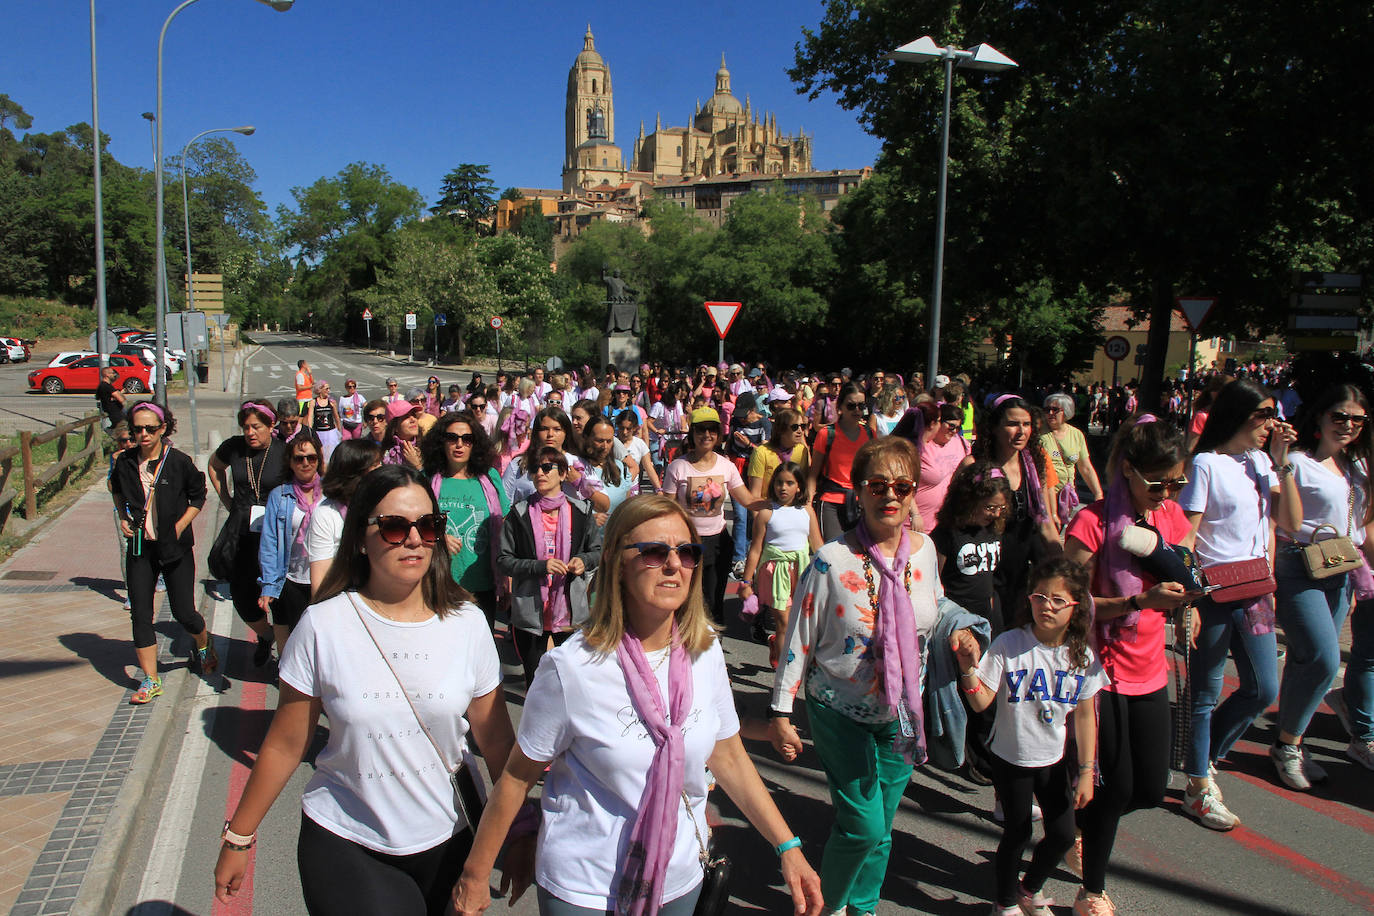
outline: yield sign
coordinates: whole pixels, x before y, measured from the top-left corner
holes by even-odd
[[[1177,297],[1176,302],[1191,330],[1197,332],[1216,303],[1216,297]]]
[[[704,305],[720,339],[724,341],[733,323],[742,307],[742,302],[718,302],[706,301]]]

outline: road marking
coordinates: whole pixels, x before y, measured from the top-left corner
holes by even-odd
[[[260,366],[253,366],[251,371],[258,372],[262,372],[265,367],[258,365]]]
[[[199,682],[191,706],[180,754],[166,795],[158,829],[146,859],[148,866],[139,887],[137,900],[150,902],[137,904],[131,911],[131,916],[168,916],[177,911],[172,903],[175,899],[185,859],[184,853],[199,795],[221,697],[207,680],[198,677]],[[222,640],[227,640],[233,618],[231,600],[217,599],[210,624],[211,632],[222,634]],[[220,655],[222,667],[228,652]]]

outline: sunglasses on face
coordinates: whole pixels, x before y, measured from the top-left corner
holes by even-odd
[[[898,499],[904,499],[914,491],[916,485],[914,481],[905,477],[900,477],[890,482],[884,478],[873,478],[860,481],[859,485],[867,488],[868,492],[875,497],[885,497],[890,489]]]
[[[858,411],[862,410],[865,402],[859,401],[850,401],[842,404],[843,409]]]
[[[1355,415],[1340,411],[1332,411],[1329,415],[1332,423],[1339,425],[1344,425],[1348,424],[1358,428],[1363,426],[1367,419],[1367,415]]]
[[[685,569],[695,568],[703,555],[703,546],[699,543],[690,542],[673,546],[663,542],[655,541],[651,542],[637,542],[626,545],[626,549],[636,549],[643,565],[648,568],[660,568],[666,563],[670,552],[676,552],[681,567]]]
[[[458,444],[460,441],[463,445],[470,446],[475,442],[475,435],[471,433],[457,433],[445,431],[442,435],[443,441],[447,444]]]
[[[555,462],[543,462],[536,466],[536,470],[541,473],[546,474],[552,473],[556,470],[562,473],[562,468]]]
[[[1184,475],[1173,479],[1157,480],[1150,480],[1133,467],[1132,472],[1145,486],[1148,492],[1153,495],[1160,495],[1166,491],[1179,492],[1187,485],[1188,480]]]
[[[1253,421],[1263,422],[1276,419],[1278,415],[1277,409],[1273,406],[1256,409],[1251,413],[1250,418]]]
[[[1057,414],[1063,412],[1063,407],[1055,405],[1045,407],[1045,412],[1048,414]]]
[[[952,431],[958,431],[961,427],[962,424],[956,420],[952,420],[948,421],[944,421],[941,425]]]
[[[470,409],[474,411],[485,411],[486,406],[486,402],[470,402],[469,405]]]
[[[130,430],[135,434],[145,433],[151,435],[161,428],[161,424],[145,425],[130,424]]]
[[[1030,602],[1034,606],[1044,608],[1046,607],[1055,611],[1060,611],[1079,604],[1077,601],[1071,601],[1061,596],[1051,596],[1039,593],[1033,593],[1029,595]]]
[[[789,425],[785,428],[795,432],[805,430],[805,424],[799,423],[794,423]]]
[[[116,440],[117,445],[124,447],[127,447],[133,444],[133,438],[120,438]]]
[[[987,504],[981,507],[984,512],[991,515],[1000,515],[1007,510],[1008,507],[1004,504]]]
[[[294,454],[291,459],[293,463],[304,464],[310,464],[317,463],[319,459],[319,456],[315,454]]]
[[[423,545],[433,545],[441,532],[446,531],[447,520],[444,512],[426,514],[412,520],[400,515],[384,515],[371,517],[366,520],[369,525],[375,524],[383,541],[394,546],[405,543],[413,527],[416,531]]]
[[[382,423],[386,421],[387,417],[385,413],[378,413],[376,414],[370,414],[366,416],[366,420],[371,423]]]

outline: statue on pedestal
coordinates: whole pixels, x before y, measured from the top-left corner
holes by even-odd
[[[609,271],[609,266],[603,266],[601,278],[606,288],[607,321],[605,335],[611,335],[628,333],[636,337],[640,336],[638,291],[629,286],[620,277],[619,270]]]

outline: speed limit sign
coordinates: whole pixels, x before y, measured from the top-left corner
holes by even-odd
[[[499,330],[503,324],[503,319],[499,316],[492,316],[489,321],[490,327],[495,330]]]
[[[1119,361],[1127,357],[1130,352],[1130,346],[1129,342],[1126,338],[1119,336],[1113,336],[1106,341],[1104,347],[1105,356],[1114,361]]]

